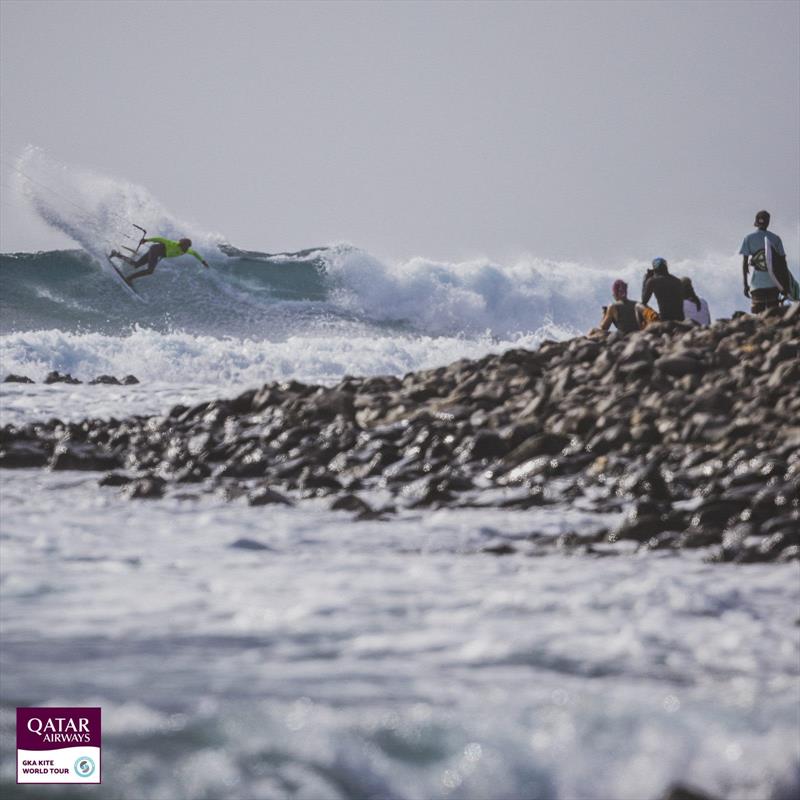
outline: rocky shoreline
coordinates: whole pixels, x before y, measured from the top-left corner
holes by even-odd
[[[527,508],[576,502],[598,512],[628,510],[622,523],[610,529],[576,531],[553,538],[533,537],[537,546],[603,554],[640,549],[706,549],[708,559],[737,562],[782,561],[800,558],[800,304],[757,317],[741,313],[708,327],[661,321],[636,334],[546,342],[536,351],[516,350],[397,377],[346,378],[330,388],[293,382],[266,385],[229,399],[175,407],[165,416],[64,423],[58,420],[0,428],[0,467],[42,467],[107,471],[99,484],[119,487],[129,498],[158,498],[169,492],[222,492],[231,500],[245,497],[251,505],[293,504],[309,497],[328,497],[332,508],[348,511],[358,519],[381,518],[400,510],[448,507]],[[514,552],[513,544],[502,544],[489,552]]]

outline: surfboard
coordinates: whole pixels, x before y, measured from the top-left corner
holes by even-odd
[[[768,237],[765,236],[765,246],[764,251],[767,270],[773,282],[778,289],[785,294],[788,299],[795,301],[800,301],[800,284],[795,280],[788,267],[786,258],[773,249],[772,245]]]
[[[131,296],[141,302],[146,302],[142,297],[125,278],[123,274],[114,263],[109,255],[106,255],[107,259],[114,272],[117,277],[117,281],[127,292]]]

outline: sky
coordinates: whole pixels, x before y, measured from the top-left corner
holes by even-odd
[[[526,254],[557,259],[681,258],[711,253],[735,253],[758,208],[767,208],[790,253],[800,247],[800,3],[794,2],[444,2],[143,2],[1,0],[0,5],[0,252],[68,247],[71,242],[43,224],[14,189],[14,160],[32,143],[52,158],[142,185],[174,214],[245,248],[279,251],[346,241],[384,257],[452,260],[484,256],[500,260]]]

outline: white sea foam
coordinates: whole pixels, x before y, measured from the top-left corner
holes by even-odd
[[[421,257],[406,261],[381,260],[356,249],[346,249],[330,254],[331,270],[342,289],[334,301],[342,307],[367,318],[385,321],[408,320],[419,330],[430,333],[473,332],[489,331],[500,337],[531,329],[547,318],[578,332],[585,332],[600,321],[601,306],[611,302],[611,285],[618,277],[629,283],[629,295],[638,300],[644,274],[650,262],[630,261],[617,267],[541,260],[532,256],[522,257],[510,265],[502,265],[483,259],[457,263],[436,262]],[[675,261],[670,268],[675,275],[691,275],[697,294],[707,299],[714,317],[730,316],[734,311],[747,308],[740,282],[740,264],[737,257],[710,256],[700,261]]]
[[[171,405],[224,396],[268,382],[295,379],[310,383],[331,384],[348,375],[404,374],[410,371],[437,366],[465,357],[477,358],[488,352],[501,352],[512,347],[536,347],[544,338],[563,338],[568,333],[555,326],[543,326],[539,331],[510,340],[399,336],[293,336],[278,342],[228,337],[222,338],[181,333],[163,334],[139,327],[127,336],[109,336],[98,333],[75,334],[56,331],[19,332],[0,337],[0,362],[4,373],[24,374],[39,383],[53,369],[87,382],[100,374],[135,375],[143,384],[131,387],[4,384],[0,390],[0,407],[4,423],[53,416],[63,419],[120,416],[126,413],[164,413]]]
[[[41,148],[30,145],[23,150],[15,166],[15,180],[22,193],[45,222],[73,239],[88,252],[98,256],[124,242],[124,237],[137,235],[134,223],[146,228],[153,235],[155,231],[167,236],[188,235],[199,245],[212,249],[221,240],[220,236],[199,230],[197,226],[176,218],[145,188],[125,180],[108,176],[80,166],[62,163],[51,157]]]
[[[52,370],[70,373],[84,381],[103,373],[119,375],[133,373],[141,380],[177,383],[205,383],[221,387],[293,378],[311,383],[331,383],[346,375],[403,374],[412,370],[440,365],[464,357],[479,357],[488,352],[501,352],[512,347],[535,347],[546,338],[564,338],[569,332],[555,326],[543,326],[539,331],[510,339],[410,336],[379,337],[364,334],[348,336],[292,336],[277,342],[229,337],[200,336],[186,333],[163,334],[140,328],[125,336],[112,336],[96,333],[65,333],[53,330],[13,333],[0,338],[0,360],[4,371],[22,373],[38,381]]]

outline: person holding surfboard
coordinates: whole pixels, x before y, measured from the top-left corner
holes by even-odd
[[[175,241],[162,237],[143,238],[140,243],[153,243],[147,252],[137,260],[128,257],[114,249],[107,258],[118,258],[135,268],[147,265],[145,269],[132,273],[126,277],[120,274],[129,286],[137,279],[153,273],[159,261],[165,258],[176,258],[185,254],[189,254],[201,262],[205,268],[209,267],[208,263],[198,252],[191,248],[192,243],[190,239],[185,238]]]
[[[745,236],[739,252],[743,257],[742,265],[745,296],[751,299],[751,312],[755,314],[780,305],[782,294],[791,299],[798,299],[797,285],[787,267],[785,250],[780,237],[767,229],[770,222],[770,215],[768,211],[762,210],[757,212],[754,223],[757,230]],[[751,266],[753,270],[752,279],[748,280]]]

